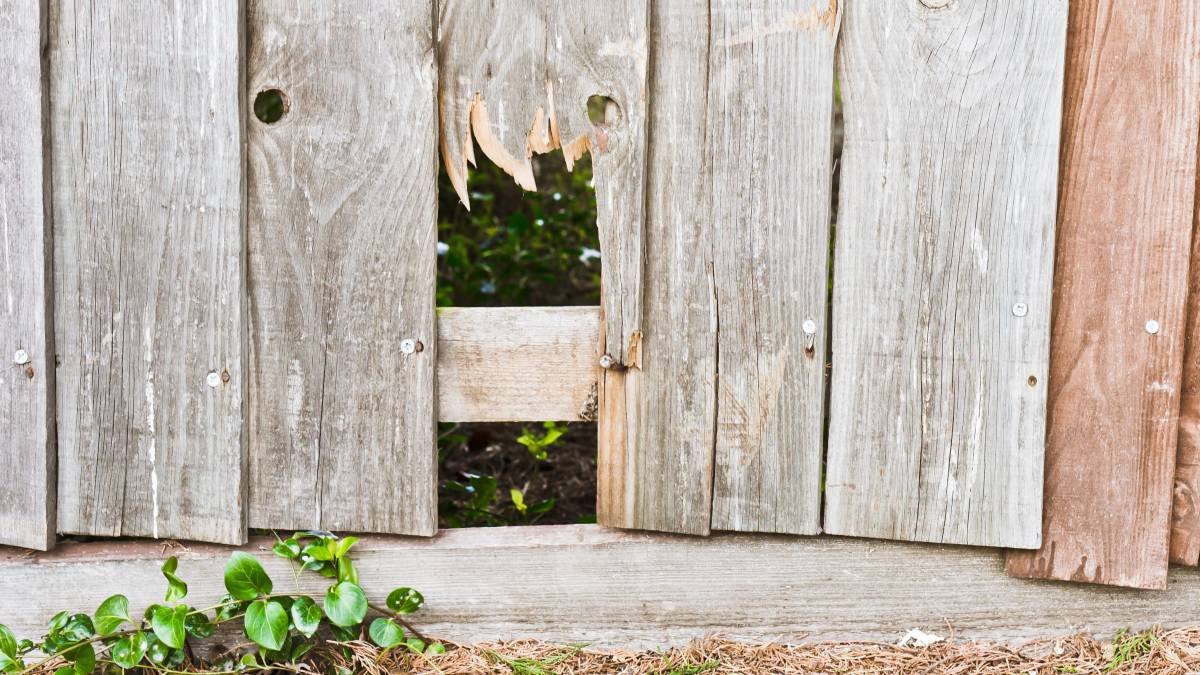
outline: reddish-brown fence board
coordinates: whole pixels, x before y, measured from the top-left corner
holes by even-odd
[[[1184,314],[1195,185],[1197,123],[1200,100],[1200,3],[1131,3],[1112,0],[1084,0],[1070,4],[1056,274],[1051,350],[1043,541],[1040,551],[1009,553],[1007,567],[1011,575],[1155,588],[1165,587],[1185,318]]]
[[[1193,235],[1192,261],[1189,278],[1189,295],[1187,307],[1186,341],[1180,401],[1179,426],[1170,543],[1170,562],[1195,566],[1200,560],[1200,237]]]

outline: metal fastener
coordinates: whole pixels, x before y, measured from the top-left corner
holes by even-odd
[[[802,325],[803,330],[805,333],[810,335],[815,334],[817,327],[815,322],[811,319],[806,319]]]
[[[208,374],[206,380],[208,386],[215,388],[221,386],[221,377],[219,373],[213,371]]]
[[[31,360],[27,352],[23,349],[18,349],[14,355],[14,362],[19,365],[23,365],[28,364]]]
[[[1160,330],[1160,325],[1158,321],[1152,319],[1146,322],[1145,327],[1146,332],[1152,335],[1158,334]]]
[[[400,349],[402,353],[407,355],[423,351],[423,345],[420,341],[409,338],[411,339],[403,339],[400,344]]]
[[[1012,310],[1013,315],[1017,317],[1025,317],[1028,313],[1028,306],[1024,303],[1017,303],[1013,305]]]

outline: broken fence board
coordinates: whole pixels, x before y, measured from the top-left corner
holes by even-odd
[[[437,138],[432,11],[430,0],[325,1],[253,0],[249,16],[250,91],[280,89],[289,103],[285,116],[274,125],[250,120],[249,284],[252,323],[250,411],[251,456],[251,524],[256,527],[309,528],[429,535],[436,531],[435,290]]]
[[[846,3],[838,68],[845,116],[834,287],[831,413],[825,527],[835,534],[966,544],[1037,547],[1040,537],[1041,485],[1061,87],[1067,2],[962,0],[958,2]]]
[[[0,259],[0,284],[5,288],[0,303],[0,433],[4,438],[0,452],[6,469],[5,488],[0,490],[0,543],[45,550],[54,543],[56,494],[53,398],[54,371],[48,266],[51,231],[48,205],[46,104],[42,59],[46,3],[27,0],[0,0],[0,91],[5,92],[0,99],[0,237],[3,241],[3,255]]]
[[[438,309],[437,391],[439,421],[450,422],[548,421],[596,420],[597,407],[597,347],[599,336],[599,310],[595,307],[547,307],[449,308]]]
[[[198,3],[138,0],[118,3],[50,3],[50,39],[55,295],[59,463],[58,515],[60,531],[93,535],[171,537],[234,543],[245,541],[245,461],[242,405],[247,374],[244,370],[243,169],[241,101],[242,15],[239,0],[216,0]]]
[[[914,627],[958,639],[1025,641],[1085,633],[1107,638],[1124,629],[1195,626],[1200,569],[1173,568],[1169,593],[1017,579],[1004,575],[1002,553],[993,549],[876,542],[830,537],[791,537],[727,534],[706,539],[611,530],[589,525],[448,529],[431,540],[369,536],[354,547],[355,564],[371,600],[380,604],[391,587],[408,586],[421,590],[427,602],[416,616],[423,633],[468,644],[529,637],[556,643],[584,642],[594,647],[652,648],[715,635],[742,640],[795,642],[867,640],[894,642]],[[62,609],[90,611],[115,592],[128,595],[133,616],[162,599],[161,561],[169,554],[179,557],[179,572],[189,583],[189,602],[206,607],[224,595],[223,572],[230,548],[195,544],[164,550],[162,545],[145,542],[62,543],[54,553],[31,555],[15,549],[0,549],[0,617],[20,637],[43,635],[48,617]],[[270,553],[271,538],[258,536],[244,549],[256,555],[279,585],[293,575],[289,562]],[[295,590],[320,597],[329,581],[306,573]]]
[[[1185,309],[1196,175],[1198,122],[1200,118],[1200,2],[1139,5],[1111,0],[1080,0],[1071,4],[1062,158],[1046,466],[1044,531],[1041,551],[1010,553],[1007,570],[1014,575],[1152,588],[1165,587],[1178,427],[1179,392],[1186,325]]]

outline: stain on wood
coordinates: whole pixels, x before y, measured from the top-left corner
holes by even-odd
[[[923,541],[1032,548],[1039,545],[1056,182],[1067,5],[1066,0],[962,0],[934,7],[916,3],[846,3],[838,69],[845,119],[833,294],[832,378],[825,529],[836,534]]]
[[[46,2],[25,0],[0,0],[0,92],[0,182],[0,431],[4,436],[2,453],[6,470],[5,486],[0,492],[0,543],[45,550],[55,543],[56,507],[54,423],[54,360],[52,346],[50,257],[51,231],[48,197],[47,94],[44,84],[42,50],[45,39]]]
[[[1012,575],[1162,589],[1166,582],[1183,350],[1187,327],[1185,310],[1196,176],[1196,149],[1200,104],[1200,7],[1194,2],[1138,5],[1110,0],[1072,1],[1068,47],[1046,459],[1044,535],[1040,551],[1010,553],[1006,567]]]
[[[288,98],[287,112],[276,124],[249,121],[249,275],[252,336],[250,351],[251,524],[257,527],[308,528],[424,535],[436,532],[435,287],[437,137],[432,5],[426,0],[352,2],[252,0],[248,19],[250,92],[278,89]]]
[[[185,538],[239,544],[246,538],[243,409],[246,382],[243,262],[242,11],[238,0],[195,3],[138,0],[118,3],[49,3],[55,290],[55,339],[58,359],[59,529],[70,534]]]

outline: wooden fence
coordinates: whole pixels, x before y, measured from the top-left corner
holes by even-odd
[[[428,535],[436,533],[437,421],[599,420],[599,523],[606,526],[702,535],[715,531],[837,535],[1012,548],[1006,569],[1017,576],[1164,588],[1170,559],[1195,566],[1200,547],[1200,292],[1188,300],[1200,111],[1200,1],[1141,6],[1109,0],[690,0],[478,3],[470,0],[226,0],[101,3],[0,1],[0,221],[3,238],[0,338],[12,361],[0,370],[0,423],[8,485],[0,494],[0,543],[46,550],[60,533],[245,543],[249,526]],[[586,152],[593,156],[603,271],[602,308],[434,309],[438,161],[464,201],[476,147],[528,189],[537,189],[530,156],[561,149],[569,166]],[[255,95],[281,91],[286,114],[267,124],[250,114]],[[845,141],[834,162],[835,96],[841,98]],[[830,230],[833,175],[839,175],[835,238]],[[605,99],[604,119],[589,118],[587,100]]]

